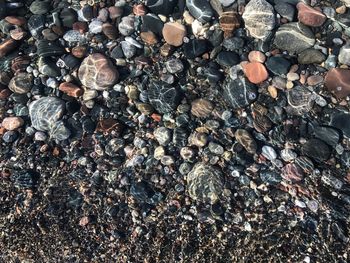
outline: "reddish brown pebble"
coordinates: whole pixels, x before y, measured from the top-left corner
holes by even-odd
[[[56,25],[53,25],[51,28],[52,31],[56,34],[60,36],[63,36],[65,32],[64,28]]]
[[[213,106],[211,102],[207,100],[203,99],[197,99],[193,101],[191,105],[191,111],[192,115],[193,115],[200,118],[202,117],[204,118],[209,116],[213,109]]]
[[[104,23],[102,27],[102,30],[104,34],[108,39],[113,40],[117,38],[118,34],[118,29],[113,25],[109,23]]]
[[[302,180],[304,176],[304,174],[301,168],[297,165],[293,163],[290,163],[288,164],[282,168],[281,175],[285,180],[288,180],[293,182],[297,182]]]
[[[268,73],[264,65],[260,63],[256,62],[252,62],[245,65],[244,66],[244,72],[249,81],[255,84],[258,84],[268,79]]]
[[[140,4],[136,5],[134,5],[133,8],[133,13],[137,16],[144,16],[147,12],[147,10],[144,5]]]
[[[233,12],[234,11],[228,11],[230,12],[225,12],[221,14],[219,21],[220,26],[222,30],[224,33],[224,37],[226,38],[231,37],[234,31],[235,30],[240,27],[240,21],[238,16],[237,13]]]
[[[343,98],[349,95],[350,93],[350,70],[337,68],[333,68],[328,71],[328,72],[325,78],[325,85],[328,90],[333,93],[338,98]]]
[[[320,84],[324,81],[324,78],[322,76],[318,75],[313,75],[307,78],[307,84],[311,86],[314,86]]]
[[[298,14],[298,21],[308,26],[315,27],[319,27],[326,21],[327,17],[321,12],[305,4],[305,3],[300,2],[297,4]]]
[[[82,58],[85,57],[85,56],[87,52],[87,47],[85,46],[79,46],[72,48],[72,55],[78,58]]]
[[[150,31],[146,31],[148,32],[142,32],[141,31],[140,36],[143,41],[144,42],[149,45],[154,45],[158,43],[158,39],[156,35],[152,32]]]
[[[0,92],[0,100],[2,100],[6,99],[11,95],[11,91],[8,89],[2,89]]]
[[[121,7],[114,6],[112,6],[108,8],[110,19],[114,20],[115,19],[119,17],[123,14],[123,9],[119,8]]]
[[[4,57],[7,54],[13,50],[17,47],[19,43],[15,40],[11,38],[9,38],[5,40],[0,44],[0,58]]]
[[[162,33],[165,40],[168,44],[172,45],[177,47],[182,45],[183,43],[183,39],[186,35],[186,30],[185,26],[179,23],[175,22],[169,22],[164,25]]]
[[[174,47],[166,43],[160,48],[160,51],[161,55],[165,57],[169,56],[173,53],[174,49]]]
[[[88,24],[85,22],[78,21],[78,22],[73,23],[72,28],[73,30],[77,31],[82,34],[83,34],[88,31]]]
[[[7,22],[14,25],[20,26],[25,25],[27,21],[26,20],[24,17],[10,16],[6,16],[8,17],[5,17],[6,22]]]
[[[81,218],[79,222],[80,227],[81,226],[85,226],[88,225],[89,221],[89,218],[86,216],[85,216]]]
[[[25,71],[27,67],[30,63],[31,62],[31,58],[29,56],[25,55],[21,56],[19,56],[15,58],[11,61],[11,70],[15,73],[22,72],[20,71]]]
[[[259,51],[251,51],[248,56],[249,61],[251,62],[255,62],[264,63],[266,59],[266,58],[265,54]]]
[[[19,28],[16,28],[12,30],[10,30],[10,37],[15,40],[20,40],[24,38],[27,34],[27,32],[25,32],[22,28],[18,27]]]
[[[2,123],[2,127],[6,129],[7,130],[15,130],[22,126],[24,123],[23,119],[20,117],[7,117],[3,119]]]
[[[74,97],[78,97],[82,95],[83,93],[83,89],[73,84],[68,82],[64,82],[59,85],[59,90],[63,92],[69,96]]]

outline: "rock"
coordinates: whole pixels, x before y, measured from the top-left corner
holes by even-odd
[[[259,39],[266,39],[271,33],[275,26],[276,22],[274,10],[271,4],[264,0],[251,0],[246,6],[242,17],[245,23],[245,26],[249,32],[252,37]]]
[[[255,85],[249,82],[244,78],[241,77],[234,80],[231,80],[223,86],[224,92],[224,97],[231,105],[234,109],[242,108],[245,107],[249,105],[256,100],[257,96],[257,89]]]
[[[340,130],[344,136],[350,138],[350,114],[349,114],[345,112],[337,112],[332,115],[330,125]]]
[[[271,161],[275,160],[277,158],[277,154],[275,150],[270,146],[266,146],[266,145],[262,147],[262,155],[266,158]]]
[[[177,147],[185,147],[187,145],[188,137],[188,133],[187,129],[180,127],[176,127],[173,131],[173,144]]]
[[[296,53],[298,54],[307,49],[311,47],[315,44],[315,39],[314,35],[310,29],[306,26],[300,23],[293,22],[285,24],[279,27],[275,35],[274,44],[278,49],[285,50],[291,53]]]
[[[329,147],[322,140],[316,139],[310,139],[303,145],[301,150],[303,154],[309,157],[318,162],[322,162],[328,160],[330,156],[331,152]]]
[[[209,116],[214,108],[212,103],[209,101],[205,99],[197,99],[191,102],[191,114],[199,118],[205,118]]]
[[[235,137],[238,142],[245,148],[247,152],[252,154],[256,153],[257,149],[257,145],[254,139],[249,132],[243,129],[237,129],[235,133]]]
[[[15,40],[11,38],[8,38],[6,39],[0,43],[0,58],[4,57],[5,56],[9,53],[15,49],[16,49],[20,42]]]
[[[87,42],[87,41],[86,37],[79,32],[74,30],[69,30],[63,35],[63,39],[68,42],[71,43],[79,43],[83,44],[83,43]]]
[[[303,64],[320,64],[326,60],[326,55],[321,52],[320,50],[314,49],[307,49],[305,50],[299,54],[298,55],[298,63]]]
[[[137,50],[136,46],[135,46],[132,44],[126,41],[122,41],[120,42],[123,53],[126,59],[127,58],[131,58],[136,54]]]
[[[291,62],[288,60],[280,56],[274,56],[268,58],[265,64],[268,70],[274,74],[275,75],[282,76],[284,76],[288,73],[291,66]]]
[[[342,2],[348,7],[350,7],[350,0],[339,0]]]
[[[284,161],[289,162],[290,162],[297,158],[297,154],[292,150],[287,148],[281,151],[281,157]]]
[[[33,127],[38,130],[43,131],[48,131],[53,125],[56,121],[60,120],[63,115],[65,109],[65,105],[63,101],[57,98],[53,97],[43,97],[31,103],[29,107],[29,112],[31,119]]]
[[[338,98],[343,98],[349,95],[350,93],[350,70],[337,68],[331,68],[326,75],[325,80],[325,87],[331,92]]]
[[[280,3],[278,2],[274,7],[277,13],[281,15],[281,17],[285,18],[289,21],[293,21],[295,16],[295,12],[296,10],[294,6],[290,4],[286,3]]]
[[[184,66],[180,59],[178,59],[174,58],[176,59],[171,59],[166,62],[165,63],[166,68],[168,72],[173,74],[176,73],[182,72],[184,68]]]
[[[103,22],[98,20],[94,20],[89,23],[89,32],[93,34],[97,34],[102,32],[102,28]]]
[[[67,82],[64,82],[59,85],[59,90],[60,90],[69,96],[74,97],[78,97],[82,95],[83,95],[83,90],[79,87],[71,83]]]
[[[206,40],[200,39],[193,39],[183,45],[183,51],[185,56],[189,59],[193,59],[204,54],[204,53],[208,51],[209,47],[208,48],[208,43]]]
[[[113,25],[109,23],[104,23],[102,26],[102,31],[103,33],[108,39],[113,40],[117,38],[118,36],[118,29]]]
[[[350,66],[350,42],[348,42],[348,43],[341,47],[338,57],[338,59],[339,63],[344,64]]]
[[[171,131],[168,128],[164,127],[160,127],[156,129],[155,128],[154,135],[156,140],[157,140],[159,144],[164,146],[168,145],[171,141],[172,137],[171,135]]]
[[[302,2],[297,3],[298,15],[298,20],[305,25],[313,27],[319,27],[323,25],[327,18],[323,13],[309,6]]]
[[[213,142],[209,142],[208,147],[208,148],[210,151],[211,152],[216,155],[222,155],[224,152],[224,148],[219,144]]]
[[[71,134],[70,130],[64,125],[63,121],[58,121],[54,123],[53,124],[51,128],[49,134],[50,132],[50,138],[60,141],[65,140],[69,138]]]
[[[148,89],[148,97],[151,104],[159,113],[166,113],[175,110],[179,103],[181,98],[180,93],[177,88],[163,82],[159,81],[152,81],[149,86]]]
[[[162,32],[164,39],[167,43],[176,47],[181,46],[183,43],[183,39],[186,35],[186,28],[182,24],[175,22],[169,22],[165,24],[164,25]]]
[[[60,18],[62,23],[64,27],[71,28],[72,28],[73,24],[77,21],[77,15],[76,11],[71,8],[63,8],[61,12],[60,13]]]
[[[109,59],[102,54],[98,53],[94,53],[85,58],[80,67],[78,72],[78,76],[82,84],[87,87],[93,89],[99,90],[103,90],[107,89],[118,81],[119,75],[118,71],[114,66]]]
[[[229,12],[225,12],[220,15],[219,22],[221,28],[224,33],[224,38],[231,37],[234,31],[240,27],[240,20],[238,14],[233,11],[227,11]]]
[[[142,24],[141,31],[144,32],[150,31],[158,35],[158,36],[162,36],[162,32],[164,25],[163,21],[157,16],[153,14],[148,14],[144,16],[142,16],[141,21],[142,19]]]
[[[174,8],[176,5],[178,1],[179,0],[147,0],[145,3],[145,4],[152,12],[153,13],[158,14],[169,15],[173,13]]]
[[[217,56],[217,60],[218,64],[224,67],[230,67],[234,65],[236,65],[240,63],[240,57],[236,52],[228,51],[221,51]]]
[[[302,180],[303,180],[304,176],[303,170],[297,164],[293,163],[290,163],[288,164],[282,168],[281,173],[282,178],[289,181],[293,182],[298,182]]]
[[[51,77],[57,77],[61,75],[60,69],[59,69],[54,61],[49,57],[40,57],[38,63],[38,69],[41,74]]]
[[[11,131],[16,130],[24,124],[24,120],[20,117],[7,117],[5,118],[4,118],[1,124],[1,127],[5,128],[6,130]]]
[[[296,115],[302,115],[310,111],[312,107],[314,102],[312,94],[312,92],[305,87],[303,86],[297,86],[287,91],[287,96],[288,106],[286,109],[289,114]]]
[[[146,32],[142,32],[141,31],[140,36],[142,40],[142,41],[149,45],[154,45],[158,43],[158,39],[155,33],[151,32],[152,31],[148,31]]]
[[[250,52],[249,51],[248,58],[250,62],[255,62],[264,63],[266,61],[266,57],[265,54],[260,51],[256,51],[254,50]]]
[[[137,4],[133,6],[133,12],[135,15],[136,16],[142,16],[146,15],[148,11],[145,5],[141,4]]]
[[[276,172],[275,171],[265,170],[266,171],[261,171],[259,175],[261,180],[265,183],[267,183],[271,185],[276,185],[280,183],[282,181],[282,177]]]
[[[127,36],[131,35],[135,30],[134,24],[135,22],[135,17],[132,15],[127,16],[123,17],[121,21],[118,25],[118,27],[119,31],[122,35]]]
[[[264,65],[258,62],[252,62],[245,64],[243,67],[244,72],[249,81],[255,84],[258,84],[268,79],[269,76],[267,71]]]
[[[32,75],[28,73],[21,72],[17,74],[11,79],[11,80],[8,86],[11,91],[15,93],[22,94],[24,94],[30,91],[32,87],[33,83],[33,77]]]
[[[202,23],[209,22],[213,16],[214,14],[213,10],[208,0],[187,0],[186,3],[186,5],[188,9],[192,16],[199,20]]]
[[[61,55],[65,53],[64,48],[58,45],[54,42],[45,40],[41,40],[37,41],[37,53],[40,57],[44,57],[57,56]]]
[[[219,0],[220,3],[225,7],[227,7],[231,5],[235,2],[237,1],[235,0]]]
[[[28,19],[28,23],[27,25],[31,35],[35,38],[38,38],[40,35],[45,26],[45,16],[43,15],[33,15]]]
[[[314,170],[314,165],[311,159],[305,156],[300,156],[295,159],[295,164],[299,166],[305,173],[312,173]]]
[[[191,198],[197,201],[202,202],[208,202],[212,204],[216,203],[219,199],[223,192],[224,188],[224,178],[221,172],[218,168],[202,163],[197,163],[190,172],[187,176],[187,181],[188,191]]]
[[[315,126],[314,133],[315,137],[325,142],[329,145],[333,147],[336,147],[340,139],[340,137],[339,133],[336,129],[332,127],[322,126],[317,126],[316,128]]]
[[[188,140],[189,141],[189,145],[193,145],[199,147],[199,148],[203,147],[207,144],[208,140],[208,136],[204,133],[202,133],[194,131],[190,136]]]
[[[51,6],[50,8],[51,1],[49,0],[37,0],[33,1],[29,8],[30,11],[35,15],[43,15],[47,13],[50,10]]]
[[[155,204],[159,201],[161,201],[157,199],[162,196],[157,193],[156,193],[146,181],[143,181],[132,184],[132,185],[130,189],[130,193],[137,201],[146,203],[151,204]]]

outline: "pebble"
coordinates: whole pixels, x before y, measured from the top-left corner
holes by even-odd
[[[83,95],[83,89],[71,83],[67,82],[64,82],[59,85],[59,90],[60,90],[69,96],[74,97],[81,97],[79,96]]]
[[[235,137],[238,142],[245,148],[247,152],[252,154],[256,153],[257,149],[257,144],[254,139],[249,132],[243,129],[237,129],[235,133]]]
[[[266,170],[259,173],[260,179],[265,183],[267,183],[271,185],[275,185],[279,184],[282,180],[282,178],[277,172],[268,170]]]
[[[350,66],[350,42],[341,47],[338,57],[338,59],[339,63],[344,64]]]
[[[217,60],[218,64],[224,67],[230,67],[239,63],[240,63],[240,57],[236,52],[228,51],[221,51],[217,56]]]
[[[136,55],[137,50],[136,46],[132,44],[127,41],[122,41],[120,42],[123,53],[126,59],[127,58],[129,59]]]
[[[257,90],[256,86],[248,81],[244,78],[241,77],[234,80],[230,80],[229,82],[225,84],[223,88],[224,90],[225,98],[231,105],[234,109],[246,107],[256,100],[257,96]]]
[[[16,49],[19,43],[19,42],[11,38],[8,38],[6,39],[0,43],[0,58],[4,57],[6,55],[15,49]]]
[[[298,54],[307,49],[311,47],[315,44],[315,37],[312,31],[306,26],[300,23],[292,22],[293,23],[284,24],[279,27],[275,35],[274,43],[279,49],[287,51],[291,53],[296,53]]]
[[[181,95],[180,97],[180,93],[177,88],[163,82],[159,81],[152,81],[149,86],[148,89],[148,94],[149,100],[152,106],[160,113],[165,113],[170,112],[175,109],[178,105],[180,101]]]
[[[274,7],[276,11],[281,17],[285,18],[289,21],[293,21],[294,19],[296,10],[294,6],[288,3],[282,2],[277,2],[275,6]]]
[[[350,7],[350,0],[339,0],[345,4],[345,6]]]
[[[262,147],[262,155],[268,159],[268,160],[272,161],[276,159],[277,158],[277,154],[275,150],[270,146],[266,146],[266,145]]]
[[[80,66],[78,73],[79,79],[83,85],[89,88],[99,90],[103,90],[107,89],[113,85],[118,81],[119,75],[118,71],[108,58],[102,54],[98,53],[94,53],[85,58]]]
[[[301,64],[320,64],[326,60],[326,56],[320,50],[314,49],[307,49],[298,54],[298,63]]]
[[[179,59],[173,58],[175,59],[171,59],[165,62],[165,65],[168,72],[172,74],[182,72],[184,70],[184,66],[181,60]]]
[[[192,39],[194,40],[190,40],[188,43],[184,43],[183,48],[184,55],[189,59],[193,59],[204,54],[204,53],[208,51],[208,43],[206,40],[202,39]]]
[[[350,138],[350,114],[343,112],[337,112],[332,115],[330,125],[340,130],[344,136]]]
[[[123,17],[121,21],[118,25],[118,29],[121,34],[125,36],[128,36],[132,34],[135,30],[134,25],[135,21],[135,17],[132,15],[127,16]]]
[[[315,139],[310,139],[303,145],[301,150],[303,154],[309,157],[318,162],[322,162],[327,160],[330,156],[331,152],[330,149],[327,144],[322,141],[323,140]]]
[[[99,20],[93,20],[93,21],[89,23],[89,32],[93,34],[97,34],[102,32],[102,28],[103,22]]]
[[[33,77],[32,75],[28,73],[21,72],[17,74],[11,79],[11,80],[8,86],[11,91],[20,94],[24,94],[30,91],[32,87],[33,83]]]
[[[319,27],[323,25],[327,18],[323,13],[313,8],[302,2],[297,3],[298,15],[298,20],[305,25],[313,27]]]
[[[47,13],[50,9],[51,1],[49,0],[36,0],[32,2],[29,8],[30,11],[35,15],[42,15]]]
[[[276,23],[275,19],[275,15],[273,7],[271,4],[264,0],[250,0],[246,6],[242,17],[245,23],[245,26],[249,32],[252,37],[259,39],[266,39],[271,33],[274,28]]]
[[[289,162],[290,162],[297,158],[297,153],[290,149],[284,149],[282,150],[281,151],[281,157],[284,161]]]
[[[113,25],[109,23],[104,23],[102,26],[102,31],[107,38],[111,40],[115,40],[118,36],[118,29]]]
[[[326,126],[317,126],[316,128],[315,126],[314,133],[315,137],[325,142],[329,145],[333,147],[336,147],[340,139],[340,135],[338,131],[334,128]]]
[[[202,23],[209,22],[214,15],[214,12],[208,0],[187,0],[186,3],[186,5],[191,15],[197,19]]]
[[[264,65],[258,62],[252,62],[245,64],[243,67],[244,72],[249,81],[255,84],[258,84],[268,79],[269,76],[267,71]]]
[[[224,152],[224,148],[219,144],[213,142],[209,142],[208,147],[211,152],[217,155],[222,155]]]
[[[268,58],[265,64],[268,70],[274,74],[275,75],[282,76],[284,76],[288,73],[291,66],[291,62],[288,60],[280,56],[274,56]]]
[[[205,118],[209,116],[214,108],[212,103],[209,101],[205,99],[197,99],[191,102],[191,114],[199,118]]]
[[[349,95],[350,93],[350,70],[337,68],[331,68],[326,75],[325,80],[325,87],[331,92],[338,98],[343,98]]]
[[[174,12],[173,11],[175,7],[177,4],[177,0],[147,0],[145,3],[146,7],[148,7],[152,12],[153,13],[158,14],[169,15]]]
[[[221,28],[224,32],[224,36],[225,38],[230,37],[233,35],[234,31],[240,27],[241,23],[240,24],[240,19],[237,13],[233,11],[228,11],[230,12],[225,12],[220,15],[219,22]]]
[[[171,135],[171,131],[168,128],[164,127],[160,127],[156,129],[155,128],[154,135],[156,140],[157,140],[159,144],[164,146],[168,145],[171,141],[172,139]]]
[[[256,51],[254,50],[250,52],[249,51],[248,58],[250,62],[255,62],[264,63],[266,61],[266,57],[265,54],[260,51]]]
[[[182,45],[183,44],[183,40],[186,35],[186,30],[185,26],[179,23],[175,22],[169,22],[165,24],[164,25],[162,32],[164,39],[167,43],[173,46],[177,47]]]
[[[140,36],[142,40],[142,41],[149,45],[154,45],[158,43],[158,38],[156,34],[150,31],[146,31],[148,32],[142,32],[141,31]]]
[[[303,180],[304,176],[303,170],[297,164],[293,163],[289,163],[282,168],[281,173],[282,178],[289,181],[294,182],[299,182]]]
[[[2,127],[9,131],[17,130],[19,128],[24,125],[24,120],[20,117],[8,117],[4,118],[1,124]]]

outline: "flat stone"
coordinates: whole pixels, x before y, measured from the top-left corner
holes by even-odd
[[[32,75],[28,73],[21,72],[17,74],[11,79],[11,80],[8,86],[11,91],[15,93],[22,94],[24,94],[30,91],[32,87],[33,83],[33,77]]]
[[[239,64],[240,60],[240,56],[235,52],[229,51],[222,51],[218,54],[217,59],[217,61],[221,66],[228,67]]]
[[[214,12],[208,0],[187,0],[186,3],[186,5],[188,9],[192,16],[199,20],[202,23],[209,22],[213,16],[214,14]]]
[[[64,82],[59,85],[59,90],[60,90],[69,96],[74,97],[78,97],[82,95],[83,95],[83,89],[71,83],[67,82]]]
[[[245,64],[243,67],[244,72],[249,81],[255,84],[258,84],[268,79],[269,76],[267,71],[264,65],[258,62],[252,62]]]
[[[16,130],[24,124],[24,120],[20,117],[7,117],[5,118],[4,118],[1,124],[1,127],[5,128],[7,130],[11,131]]]
[[[152,81],[149,86],[148,90],[148,94],[149,100],[152,106],[160,113],[166,113],[175,110],[179,103],[181,98],[179,90],[177,88],[170,85],[164,82],[158,81]]]
[[[234,109],[242,108],[247,106],[254,102],[256,100],[257,96],[257,90],[256,86],[244,78],[241,77],[234,80],[231,80],[223,86],[224,92],[224,97],[231,105]]]
[[[252,154],[256,153],[257,149],[257,143],[249,132],[243,129],[237,129],[235,133],[235,137],[238,142],[245,148],[247,152]]]
[[[337,68],[333,68],[328,71],[328,72],[325,78],[325,87],[331,92],[338,98],[343,98],[349,95],[350,93],[350,70]]]
[[[278,49],[285,50],[291,53],[299,53],[311,47],[315,44],[315,39],[314,35],[310,29],[306,26],[300,23],[292,22],[293,23],[284,24],[279,27],[275,35],[274,44]]]
[[[350,66],[350,42],[341,47],[338,57],[338,59],[339,63],[344,64]]]
[[[297,4],[298,14],[298,20],[305,25],[313,27],[319,27],[323,25],[327,18],[323,13],[309,6],[302,2],[301,2]]]
[[[264,0],[251,0],[246,6],[242,17],[245,23],[245,26],[249,32],[252,37],[259,39],[264,39],[268,37],[271,33],[275,26],[276,22],[274,10],[273,6]]]
[[[303,145],[301,150],[303,154],[309,157],[318,162],[322,162],[328,160],[330,156],[331,152],[329,147],[326,143],[321,140],[317,139],[310,139]]]
[[[145,3],[145,5],[153,12],[151,13],[159,14],[168,15],[172,13],[178,1],[176,0],[147,0]]]
[[[182,45],[183,43],[183,39],[186,35],[186,30],[185,26],[179,23],[175,22],[169,22],[165,24],[164,25],[162,32],[164,39],[168,44],[172,45],[177,47]]]
[[[119,75],[118,71],[109,59],[102,54],[98,53],[94,53],[85,58],[80,67],[78,71],[78,76],[82,84],[87,87],[93,89],[99,90],[103,90],[107,89],[118,81]]]
[[[298,63],[301,64],[320,64],[326,60],[326,55],[321,52],[320,50],[314,49],[307,49],[298,54]]]
[[[208,117],[214,108],[212,103],[209,101],[205,99],[195,99],[191,104],[191,114],[197,117],[202,118]]]
[[[288,73],[291,66],[291,62],[288,60],[280,56],[274,56],[268,58],[265,64],[268,70],[274,74],[275,75],[282,76],[284,76]]]
[[[337,112],[332,115],[330,125],[340,130],[344,136],[350,138],[350,114],[343,112]]]
[[[340,135],[338,131],[334,128],[333,127],[321,126],[317,126],[316,128],[315,126],[314,133],[315,137],[325,142],[329,145],[333,147],[334,147],[338,144],[340,139]]]

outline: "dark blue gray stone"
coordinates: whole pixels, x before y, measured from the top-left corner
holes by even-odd
[[[231,105],[234,109],[245,107],[249,105],[257,99],[257,89],[255,85],[251,83],[247,80],[245,78],[241,77],[234,80],[230,80],[228,83],[224,84],[224,97]]]
[[[210,21],[214,14],[214,12],[208,0],[187,0],[186,3],[186,5],[188,9],[192,16],[193,16],[201,22],[203,23],[208,22]]]
[[[174,8],[177,4],[178,0],[146,0],[145,5],[153,12],[151,13],[159,14],[168,15],[172,13],[174,9]]]
[[[170,85],[164,82],[158,81],[152,81],[149,86],[148,91],[148,97],[151,104],[158,112],[163,113],[167,113],[172,111],[175,110],[179,103],[181,98],[179,90],[177,88]]]

